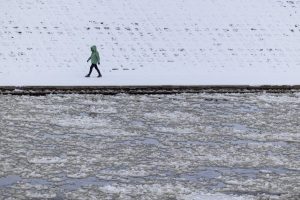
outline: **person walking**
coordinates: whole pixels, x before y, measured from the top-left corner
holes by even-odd
[[[98,77],[102,77],[101,73],[97,65],[97,62],[100,66],[100,58],[99,54],[95,45],[91,47],[91,52],[92,52],[90,57],[89,57],[87,61],[88,63],[91,59],[91,63],[92,63],[90,67],[90,71],[89,72],[85,77],[90,77],[90,76],[92,72],[93,68],[95,68],[98,73]]]

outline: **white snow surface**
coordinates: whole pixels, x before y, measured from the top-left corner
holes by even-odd
[[[88,0],[0,0],[0,86],[51,85],[81,85],[202,85],[295,85],[300,84],[300,32],[299,11],[300,1],[272,0],[157,0]],[[96,78],[96,70],[89,79],[84,77],[88,72],[90,64],[86,63],[92,45],[97,45],[101,58],[101,64],[100,69],[103,74],[103,78]]]

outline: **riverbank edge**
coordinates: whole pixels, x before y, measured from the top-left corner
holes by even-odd
[[[190,93],[258,93],[262,92],[271,93],[289,93],[300,92],[300,85],[263,85],[259,86],[241,85],[192,85],[188,86],[174,85],[162,85],[158,86],[0,86],[0,95],[35,95],[37,96],[53,94],[100,94],[105,95],[128,94],[134,95],[145,94],[167,94]]]

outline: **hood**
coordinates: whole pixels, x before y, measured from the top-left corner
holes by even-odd
[[[91,47],[91,51],[93,52],[97,52],[97,49],[95,45]]]

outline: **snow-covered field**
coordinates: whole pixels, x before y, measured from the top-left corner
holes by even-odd
[[[270,0],[139,0],[0,0],[0,86],[11,85],[15,86],[26,85],[215,85],[232,84],[236,85],[247,84],[253,85],[268,84],[300,84],[300,34],[299,11],[300,1]],[[93,78],[87,79],[82,77],[87,74],[89,65],[85,62],[90,53],[90,46],[95,44],[99,47],[101,58],[101,70],[105,76],[101,79]]]
[[[134,96],[124,95],[109,96],[97,95],[53,95],[40,97],[18,96],[0,96],[0,199],[40,199],[44,198],[61,199],[123,199],[203,200],[288,199],[298,200],[300,196],[300,147],[299,102],[300,94],[262,94],[198,94]]]

